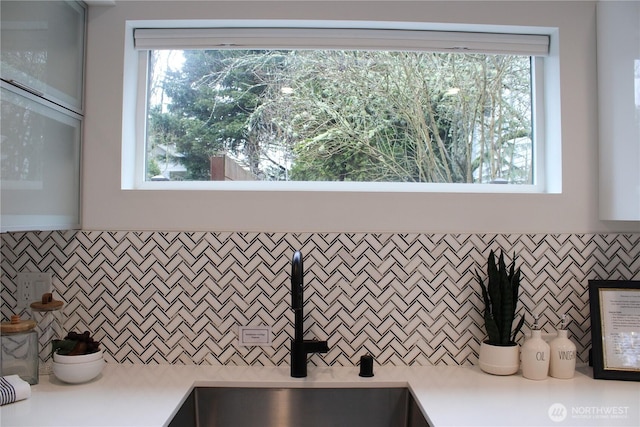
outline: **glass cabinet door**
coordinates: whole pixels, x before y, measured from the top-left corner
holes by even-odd
[[[19,94],[12,86],[2,82],[1,99],[0,160],[1,160],[0,193],[1,231],[49,229],[71,229],[80,227],[80,161],[81,117],[64,109],[54,109],[55,105],[26,93]]]
[[[82,107],[85,21],[85,9],[80,3],[71,1],[2,1],[0,5],[1,27],[1,75],[3,79],[82,114]]]

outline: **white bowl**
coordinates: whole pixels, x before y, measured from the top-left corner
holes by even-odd
[[[99,350],[98,352],[82,355],[76,355],[72,356],[68,355],[61,355],[57,353],[53,353],[53,361],[58,363],[71,364],[85,363],[101,359],[103,358],[103,351]]]
[[[83,363],[75,363],[71,364],[52,362],[53,374],[59,379],[64,382],[75,384],[87,382],[98,376],[101,372],[105,364],[104,359],[100,359]]]

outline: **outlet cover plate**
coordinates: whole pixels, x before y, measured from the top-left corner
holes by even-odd
[[[42,295],[52,291],[52,276],[50,272],[22,272],[17,274],[17,297],[16,297],[18,309],[25,309],[29,307],[31,303],[41,300]]]
[[[271,330],[271,326],[239,326],[239,346],[272,346]]]

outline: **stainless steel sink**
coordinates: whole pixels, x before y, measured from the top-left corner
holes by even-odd
[[[232,387],[218,388],[199,387],[193,390],[170,423],[168,427],[339,427],[425,427],[429,425],[411,394],[407,388],[236,388]]]

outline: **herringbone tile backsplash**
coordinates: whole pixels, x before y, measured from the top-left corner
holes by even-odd
[[[640,279],[640,234],[420,234],[137,232],[52,231],[1,234],[2,317],[7,319],[16,307],[16,273],[27,271],[52,271],[55,296],[64,301],[65,330],[89,330],[101,341],[109,362],[250,365],[289,365],[289,340],[293,333],[293,313],[290,309],[290,258],[297,248],[304,253],[305,275],[305,335],[329,340],[330,353],[310,357],[311,365],[353,366],[363,353],[371,353],[380,365],[476,364],[480,342],[484,339],[481,298],[474,274],[475,268],[485,272],[488,250],[504,250],[508,263],[515,252],[523,277],[520,312],[541,312],[544,330],[551,332],[564,312],[571,318],[570,333],[577,344],[582,361],[586,361],[591,339],[587,283],[589,279]],[[237,326],[265,324],[273,328],[273,347],[242,347],[237,344]]]

